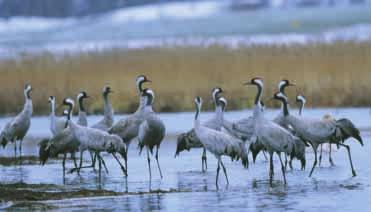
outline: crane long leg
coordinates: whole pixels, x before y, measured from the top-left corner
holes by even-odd
[[[17,158],[17,150],[16,139],[14,142],[14,155],[16,161]]]
[[[163,176],[162,173],[158,159],[158,154],[159,146],[157,146],[155,158],[156,158],[157,164],[161,178],[162,180]]]
[[[109,173],[108,170],[108,169],[104,160],[102,156],[99,155],[100,158],[102,162],[103,166],[104,167],[107,174]]]
[[[281,168],[284,180],[284,184],[286,185],[287,183],[285,174],[286,168],[283,163],[282,161],[281,154],[282,153],[277,153],[279,157],[281,165]],[[287,154],[285,153],[284,153],[285,155]]]
[[[223,169],[223,171],[225,175],[227,183],[228,186],[229,184],[229,182],[227,174],[226,169],[221,159],[220,162],[220,163]]]
[[[314,157],[315,157],[313,165],[311,171],[309,175],[310,178],[314,170],[316,165],[317,165],[317,150],[318,146],[317,145],[313,145],[312,143],[312,145],[314,153]]]
[[[264,150],[263,151],[263,155],[266,161],[268,161],[268,159]]]
[[[65,178],[65,163],[67,154],[64,154],[62,163],[63,173],[63,178]]]
[[[82,167],[83,155],[83,151],[80,151],[80,161],[79,168],[77,170],[78,175],[80,175],[80,170]]]
[[[332,166],[336,165],[333,163],[332,156],[332,150],[331,143],[328,145],[330,145],[329,148],[329,161],[331,166]]]
[[[22,140],[20,140],[19,145],[19,151],[20,163],[22,163]]]
[[[272,187],[273,181],[274,170],[273,163],[273,153],[269,153],[270,155],[269,154],[270,158],[269,157],[270,164],[269,164],[270,166],[269,175],[270,187]]]
[[[71,153],[71,156],[73,160],[75,168],[77,168],[78,167],[76,158],[75,153]]]
[[[356,175],[356,173],[353,166],[352,161],[350,150],[350,147],[347,145],[341,143],[338,145],[344,146],[347,150],[350,163],[353,177],[357,176]]]
[[[98,162],[99,166],[99,170],[98,173],[99,171],[98,177],[99,175],[99,181],[101,178],[101,173],[102,165],[102,161],[101,157],[99,153],[95,153],[97,156],[98,160],[99,164]]]
[[[319,162],[319,166],[321,166],[322,157],[322,153],[323,149],[322,150],[323,144],[321,144],[320,147],[320,151]]]
[[[220,167],[220,157],[218,160],[217,172],[216,179],[216,187],[218,190],[219,186],[218,188],[218,182]]]
[[[128,157],[128,152],[129,144],[126,144],[126,147],[124,156],[126,171],[126,176],[128,176],[128,163],[127,165]]]
[[[121,168],[121,169],[123,172],[125,176],[127,176],[126,169],[125,168],[117,157],[115,153],[111,153],[115,159],[119,164]]]
[[[289,166],[292,171],[293,169],[293,164],[292,166],[293,157],[290,157]]]
[[[91,152],[90,153],[92,163],[91,166],[93,169],[94,170],[95,170],[95,166],[97,155]]]
[[[202,172],[205,172],[207,169],[207,163],[206,152],[206,148],[203,148],[202,161]]]
[[[151,182],[151,178],[152,174],[151,176],[151,170],[150,161],[149,150],[147,146],[146,150],[147,148],[147,159],[149,171],[150,182]]]

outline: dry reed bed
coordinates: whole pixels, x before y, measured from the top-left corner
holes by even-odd
[[[255,76],[262,76],[266,81],[265,99],[269,99],[276,88],[277,81],[282,78],[289,78],[299,86],[289,91],[292,103],[294,95],[300,92],[306,95],[310,106],[364,106],[371,105],[371,43],[338,42],[333,44],[312,44],[304,46],[255,46],[232,49],[220,46],[202,47],[150,48],[135,50],[121,50],[115,49],[103,52],[92,52],[73,55],[54,56],[48,53],[35,56],[24,56],[20,58],[0,61],[0,113],[13,113],[21,109],[23,100],[23,84],[30,81],[34,88],[33,96],[35,113],[44,113],[48,112],[47,96],[56,95],[59,103],[64,96],[75,96],[79,90],[85,90],[95,98],[87,101],[91,112],[101,112],[102,101],[100,95],[103,85],[109,84],[115,92],[112,96],[113,104],[117,112],[128,112],[133,111],[137,104],[137,99],[134,80],[138,74],[146,74],[153,82],[151,86],[156,92],[156,110],[161,111],[176,111],[193,110],[193,96],[200,95],[209,100],[209,93],[212,87],[221,86],[226,90],[225,95],[229,101],[229,109],[239,109],[251,105],[255,88],[246,88],[241,84]],[[207,101],[209,109],[212,105]],[[270,106],[274,103],[266,101]]]

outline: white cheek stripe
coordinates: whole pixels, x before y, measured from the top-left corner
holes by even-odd
[[[79,94],[77,97],[77,99],[79,99],[83,97],[83,95],[84,94],[80,93]]]

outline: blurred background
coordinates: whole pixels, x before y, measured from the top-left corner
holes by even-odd
[[[34,87],[33,95],[35,113],[48,114],[47,97],[54,94],[60,102],[64,96],[75,96],[82,89],[95,97],[88,102],[91,114],[102,111],[101,92],[103,85],[109,84],[115,92],[111,99],[117,112],[131,112],[136,108],[137,100],[134,80],[137,75],[144,74],[153,81],[151,86],[156,92],[156,110],[165,112],[193,110],[193,99],[197,94],[210,99],[210,90],[216,86],[222,86],[229,101],[229,109],[242,109],[251,105],[254,89],[243,87],[242,83],[255,76],[264,77],[266,84],[265,99],[271,98],[279,80],[287,77],[298,85],[288,93],[292,101],[297,93],[306,95],[310,107],[364,107],[371,104],[371,13],[371,0],[221,0],[217,1],[175,0],[67,0],[60,1],[39,0],[0,0],[0,114],[12,114],[21,109],[23,102],[23,84],[29,81]],[[268,106],[279,106],[273,102],[267,102]],[[213,104],[208,104],[207,108],[211,109]]]

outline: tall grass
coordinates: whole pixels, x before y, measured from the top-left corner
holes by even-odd
[[[21,109],[23,101],[23,85],[27,82],[31,83],[34,88],[33,95],[35,113],[47,113],[48,109],[47,96],[52,95],[57,96],[57,101],[61,101],[63,97],[76,95],[80,90],[85,90],[95,98],[87,101],[91,112],[99,112],[102,106],[101,93],[102,88],[105,84],[109,84],[115,92],[111,97],[116,112],[129,112],[135,110],[138,100],[135,87],[135,77],[140,74],[146,74],[153,82],[150,86],[156,93],[155,106],[158,111],[176,111],[193,110],[193,96],[200,95],[209,100],[211,89],[215,86],[220,86],[224,88],[225,94],[229,101],[228,109],[240,109],[250,105],[256,88],[243,87],[242,83],[255,76],[259,76],[264,78],[266,86],[264,94],[266,99],[270,98],[275,90],[279,79],[288,78],[296,83],[297,87],[289,90],[288,94],[292,102],[296,93],[302,93],[307,97],[309,106],[364,106],[371,105],[371,43],[338,42],[333,44],[313,44],[302,46],[251,46],[232,49],[221,46],[201,47],[176,47],[150,48],[134,50],[121,50],[115,49],[102,52],[97,51],[72,55],[67,53],[62,56],[56,56],[46,53],[37,56],[25,55],[16,59],[9,59],[0,61],[0,113],[13,113]],[[268,105],[274,104],[268,101]]]

